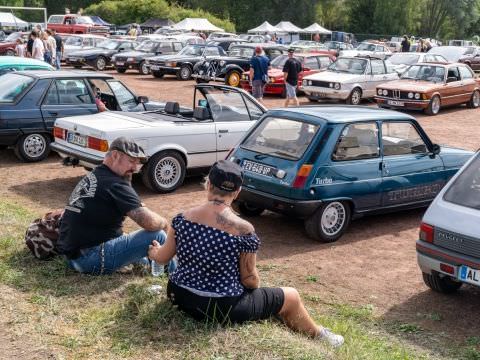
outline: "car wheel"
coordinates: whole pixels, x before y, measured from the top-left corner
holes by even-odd
[[[101,71],[105,70],[107,63],[106,59],[102,56],[100,56],[96,59],[95,64],[95,66],[97,70]]]
[[[178,188],[183,183],[186,173],[186,167],[184,159],[178,152],[170,151],[164,151],[154,155],[148,162],[142,172],[142,178],[145,185],[152,190],[161,193],[166,193],[171,192]]]
[[[432,271],[432,274],[422,273],[423,277],[424,283],[433,290],[441,293],[450,294],[455,292],[464,284],[461,282],[455,281],[451,278],[449,276],[445,276],[441,277],[438,273]]]
[[[239,201],[238,204],[238,209],[241,214],[248,217],[253,217],[261,215],[263,213],[265,209],[260,207],[255,206],[247,202]]]
[[[125,68],[116,68],[116,71],[119,73],[125,73],[127,69]]]
[[[305,229],[310,238],[323,242],[333,242],[339,239],[346,230],[349,224],[351,210],[348,203],[340,201],[334,201],[323,204],[310,218],[305,220]]]
[[[188,80],[191,78],[192,72],[191,68],[188,66],[183,66],[178,70],[177,74],[177,78],[180,80]]]
[[[354,88],[347,99],[347,104],[356,105],[360,105],[362,97],[362,90],[359,88]]]
[[[145,61],[142,61],[139,65],[139,73],[143,75],[148,75],[150,73],[150,69],[149,68],[145,63]]]
[[[230,86],[237,87],[239,86],[241,77],[241,74],[237,71],[231,70],[233,71],[228,72],[225,79],[225,84]]]
[[[480,91],[476,90],[472,93],[472,94],[471,98],[467,104],[468,107],[471,108],[478,108],[480,105]]]
[[[156,78],[163,78],[165,74],[163,72],[157,71],[152,71],[152,75]]]
[[[40,161],[46,158],[50,151],[50,139],[47,134],[34,133],[22,136],[15,146],[15,153],[18,158],[26,162],[33,162]]]
[[[13,56],[17,55],[15,53],[15,51],[11,50],[7,50],[5,54],[7,56]]]
[[[426,114],[431,115],[436,115],[439,113],[441,105],[441,101],[439,96],[437,95],[435,95],[431,100],[428,106],[425,111]]]

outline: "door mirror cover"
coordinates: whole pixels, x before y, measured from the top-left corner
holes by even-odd
[[[137,99],[138,103],[148,103],[149,100],[147,96],[138,96]]]
[[[437,155],[441,152],[441,148],[440,145],[436,144],[432,144],[432,154]]]

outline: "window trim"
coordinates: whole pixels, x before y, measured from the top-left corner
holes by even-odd
[[[380,135],[381,147],[380,146],[382,158],[389,158],[395,156],[407,156],[428,155],[431,151],[431,144],[432,144],[430,139],[426,140],[426,134],[422,131],[420,129],[414,122],[407,120],[383,120],[379,122],[381,123],[379,137]],[[414,127],[414,128],[420,136],[420,137],[426,146],[427,152],[425,153],[417,153],[413,154],[411,153],[407,154],[385,155],[383,149],[384,149],[383,144],[383,123],[407,123]]]
[[[337,163],[351,161],[359,161],[377,159],[382,159],[383,155],[382,149],[380,145],[380,128],[377,120],[367,120],[365,121],[355,121],[344,125],[341,130],[339,135],[336,140],[335,144],[332,151],[330,155],[330,161]],[[342,136],[343,132],[347,127],[353,125],[357,124],[374,124],[377,128],[377,143],[378,155],[374,157],[365,158],[357,159],[348,159],[338,160],[333,157]]]
[[[117,79],[113,79],[106,79],[105,80],[113,94],[117,103],[117,104],[120,108],[121,109],[121,105],[118,100],[117,96],[110,84],[112,82],[117,82],[121,84],[133,97],[135,100],[137,104],[136,106],[138,106],[139,105],[136,94],[131,91],[124,83]],[[124,110],[120,110],[123,111],[125,111]]]
[[[47,90],[43,95],[41,99],[40,104],[42,106],[68,106],[89,105],[94,105],[95,103],[94,97],[92,95],[91,88],[90,90],[89,84],[87,84],[84,78],[52,78]],[[89,95],[91,101],[90,103],[76,104],[63,104],[59,102],[58,104],[45,104],[44,102],[51,87],[50,86],[60,80],[79,80],[83,82],[88,95]],[[57,88],[57,95],[58,93],[58,86]],[[60,100],[60,98],[58,95],[58,99]]]

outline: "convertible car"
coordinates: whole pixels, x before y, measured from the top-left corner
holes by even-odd
[[[138,142],[144,149],[149,157],[148,163],[144,165],[141,171],[143,182],[149,188],[160,193],[171,192],[181,185],[188,170],[210,167],[217,160],[224,159],[228,152],[234,147],[249,128],[262,116],[266,109],[247,93],[240,89],[226,86],[201,84],[196,86],[193,99],[194,109],[182,109],[177,102],[168,102],[162,110],[130,114],[115,112],[104,112],[96,115],[71,117],[57,120],[54,128],[55,141],[51,146],[64,160],[64,164],[81,166],[92,168],[101,163],[111,142],[119,136],[127,136]]]

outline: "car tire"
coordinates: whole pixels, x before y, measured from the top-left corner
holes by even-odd
[[[433,115],[433,116],[438,114],[440,110],[441,106],[441,101],[439,96],[437,95],[436,95],[432,97],[428,106],[425,110],[425,113],[429,115]]]
[[[116,70],[118,73],[122,73],[122,74],[126,72],[127,69],[125,68],[116,68]]]
[[[241,75],[238,71],[232,70],[228,72],[225,77],[225,84],[229,86],[236,87],[237,87],[240,85]]]
[[[464,283],[455,281],[448,276],[441,277],[438,273],[432,271],[432,274],[422,273],[423,279],[425,284],[433,290],[440,293],[449,294],[456,292]]]
[[[347,104],[354,105],[360,105],[362,98],[362,90],[358,87],[353,89],[346,101]]]
[[[190,79],[192,74],[192,70],[188,65],[184,65],[176,72],[177,79],[185,81]]]
[[[142,171],[142,178],[144,185],[150,189],[159,193],[168,193],[173,191],[183,184],[186,173],[186,166],[185,161],[180,153],[173,151],[162,151],[152,156]]]
[[[197,84],[209,83],[209,80],[202,79],[200,78],[196,78],[195,80]]]
[[[148,75],[150,73],[150,69],[146,66],[145,61],[141,61],[139,65],[139,73],[143,75]]]
[[[96,59],[95,64],[95,68],[99,71],[104,71],[107,66],[107,61],[105,57],[101,56],[100,56]]]
[[[351,209],[349,203],[342,201],[331,201],[333,202],[328,202],[320,206],[312,216],[305,220],[304,225],[305,225],[305,229],[309,237],[318,241],[325,242],[334,242],[342,236],[348,227],[351,215]]]
[[[471,98],[467,104],[467,107],[472,108],[478,108],[480,105],[480,92],[479,90],[475,90],[472,94]]]
[[[40,161],[46,158],[50,151],[50,144],[51,140],[49,136],[45,134],[39,133],[30,133],[22,136],[17,143],[14,149],[15,155],[21,160],[25,162],[35,162]]]
[[[156,78],[163,78],[165,74],[163,72],[159,71],[152,71],[152,75]]]
[[[7,56],[15,56],[16,54],[14,50],[7,50],[5,54]]]
[[[246,202],[240,201],[237,204],[239,212],[243,215],[247,217],[253,217],[260,216],[265,210],[264,208],[258,207],[255,206]]]

